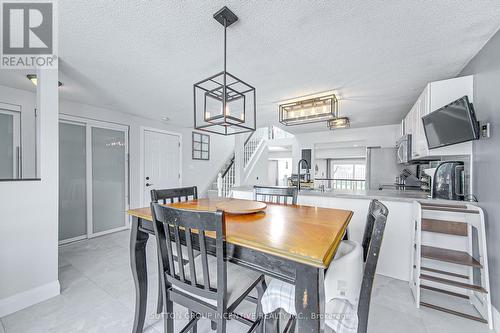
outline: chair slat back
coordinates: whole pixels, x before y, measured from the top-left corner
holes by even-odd
[[[367,331],[368,319],[373,282],[375,274],[384,233],[388,214],[389,212],[386,206],[377,200],[372,200],[370,204],[368,215],[363,238],[364,266],[363,278],[360,293],[358,308],[358,333],[366,333]]]
[[[166,206],[153,202],[151,208],[157,242],[164,267],[169,267],[165,271],[166,280],[171,284],[199,296],[217,300],[219,304],[226,305],[227,286],[226,281],[226,270],[224,244],[225,225],[223,213],[219,211],[215,212],[182,210]],[[210,233],[210,237],[215,237],[215,251],[217,262],[217,279],[210,276],[208,257],[209,244],[207,242],[207,233]],[[194,248],[198,244],[201,260],[201,272],[197,270],[195,263]],[[185,243],[189,257],[184,259],[181,249],[181,243]],[[174,261],[173,247],[176,246],[178,260]],[[210,280],[216,281],[215,287],[211,287]]]
[[[365,228],[363,236],[362,246],[363,248],[363,259],[366,263],[370,243],[372,238],[376,218],[382,215],[387,217],[388,211],[387,207],[381,203],[377,200],[371,200],[367,216]]]
[[[154,202],[159,202],[164,204],[198,199],[197,189],[196,185],[192,187],[174,188],[167,189],[151,190],[151,200]]]
[[[263,202],[274,203],[289,205],[297,205],[297,194],[298,192],[296,187],[283,187],[261,186],[254,186],[254,200]]]

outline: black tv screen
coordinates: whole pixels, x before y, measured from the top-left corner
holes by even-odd
[[[422,119],[429,149],[441,147],[468,141],[474,140],[479,138],[479,127],[472,104],[469,101],[467,95],[457,100],[421,118]]]

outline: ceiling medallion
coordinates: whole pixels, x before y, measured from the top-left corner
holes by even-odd
[[[230,9],[224,7],[212,16],[224,27],[224,67],[223,71],[194,84],[193,88],[194,98],[194,128],[198,130],[225,135],[232,135],[242,133],[255,131],[256,127],[256,95],[255,88],[226,71],[227,49],[227,36],[226,32],[227,28],[239,19]]]
[[[310,99],[297,101],[279,105],[279,122],[287,126],[299,125],[325,121],[335,119],[338,113],[338,101],[335,94],[330,94],[325,96],[312,98]]]

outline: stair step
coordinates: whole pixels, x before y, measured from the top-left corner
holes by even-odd
[[[465,275],[451,272],[441,270],[427,267],[423,266],[421,266],[421,271],[426,271],[440,274],[447,275],[459,278],[465,279],[469,279],[469,277]],[[415,266],[414,268],[416,268]]]
[[[482,268],[482,265],[474,258],[466,252],[435,247],[423,245],[421,247],[421,256],[424,258],[430,259],[468,266]]]
[[[475,210],[471,210],[462,208],[458,208],[452,207],[454,208],[449,207],[430,205],[421,205],[422,210],[439,211],[452,212],[459,213],[478,214],[479,214],[479,211]]]
[[[448,285],[461,288],[468,289],[479,292],[486,293],[487,293],[487,289],[486,291],[482,286],[460,282],[429,275],[424,274],[420,274],[420,279]]]
[[[422,231],[434,232],[435,233],[440,233],[459,236],[468,236],[468,224],[463,222],[450,221],[444,220],[433,219],[423,218],[421,225]]]
[[[487,320],[486,320],[481,317],[471,315],[454,310],[446,308],[436,305],[420,301],[420,305],[422,306],[430,308],[450,314],[454,315],[473,320],[477,321],[488,324]]]
[[[458,293],[453,292],[446,290],[421,284],[420,287],[420,288],[425,289],[436,292],[442,293],[448,295],[465,299],[469,299],[469,296]]]

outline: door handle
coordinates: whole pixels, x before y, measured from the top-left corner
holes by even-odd
[[[146,182],[146,187],[150,187],[151,186],[155,184],[147,183]]]

